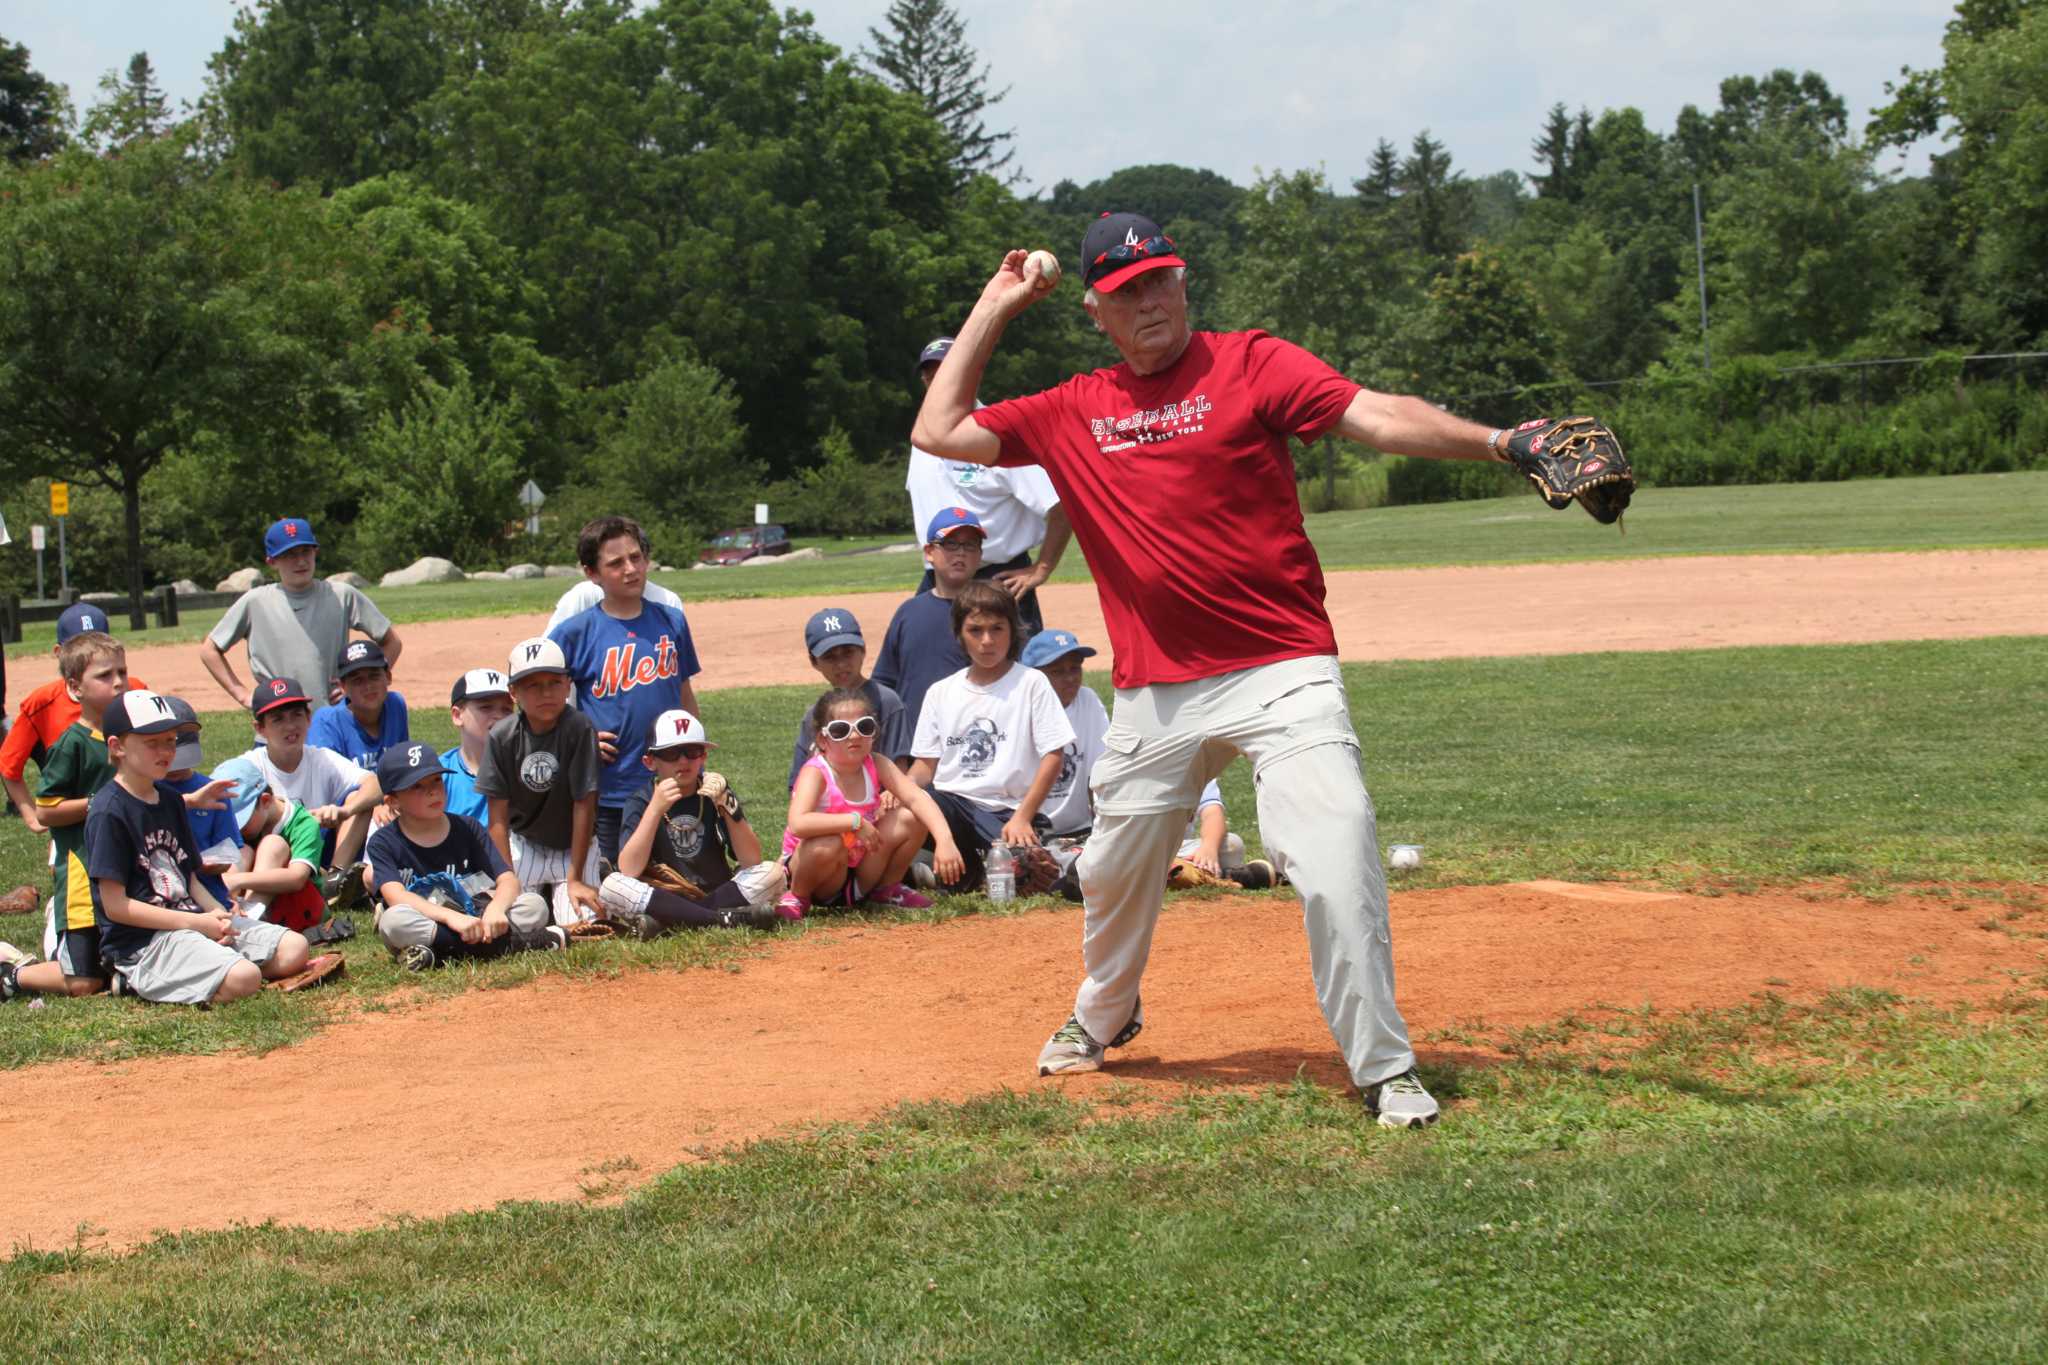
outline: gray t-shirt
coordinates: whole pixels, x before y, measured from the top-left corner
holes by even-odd
[[[529,842],[548,848],[567,850],[571,844],[575,801],[597,793],[600,775],[595,726],[581,712],[566,708],[551,731],[541,735],[530,730],[524,712],[516,712],[493,726],[477,770],[475,786],[486,797],[507,800],[509,829]]]
[[[255,681],[289,676],[309,692],[314,711],[327,705],[336,667],[353,628],[381,642],[391,629],[391,623],[369,598],[351,586],[317,579],[304,593],[292,594],[273,581],[251,589],[230,606],[208,638],[223,653],[245,637],[248,641],[249,665]]]

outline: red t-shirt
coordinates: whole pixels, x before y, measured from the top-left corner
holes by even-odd
[[[33,760],[40,768],[48,751],[71,724],[80,718],[81,706],[70,694],[65,681],[61,677],[32,691],[21,702],[15,723],[0,746],[0,776],[18,781],[23,779],[27,763]],[[129,690],[145,690],[145,683],[132,677],[128,684]]]
[[[1338,421],[1360,387],[1302,348],[1257,330],[1237,333],[1195,332],[1184,355],[1160,375],[1138,376],[1125,364],[1075,377],[1048,391],[978,409],[972,418],[1001,440],[1000,465],[1041,464],[1052,480],[1097,583],[1114,657],[1113,681],[1118,688],[1193,680],[1265,663],[1336,652],[1319,562],[1305,533],[1287,437],[1316,440]]]

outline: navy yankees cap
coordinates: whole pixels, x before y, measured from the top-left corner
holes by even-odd
[[[812,615],[806,626],[805,633],[806,646],[811,657],[815,658],[839,646],[850,644],[864,646],[864,638],[857,620],[850,611],[837,607],[823,609]]]
[[[1135,213],[1104,213],[1085,231],[1081,251],[1084,285],[1101,293],[1112,292],[1137,275],[1161,267],[1186,266],[1175,245],[1154,220]]]
[[[132,734],[150,735],[175,731],[181,723],[171,699],[146,690],[131,690],[120,695],[107,706],[102,718],[101,732],[108,737]]]
[[[918,360],[919,369],[941,363],[954,344],[955,338],[948,336],[941,336],[930,341],[923,347]]]
[[[57,644],[61,644],[80,634],[93,631],[110,632],[110,623],[107,613],[96,604],[80,602],[66,609],[57,620],[56,631]]]
[[[386,796],[403,791],[429,777],[440,777],[443,771],[439,754],[425,743],[410,742],[405,744],[389,746],[382,751],[377,761],[375,773],[380,788]]]
[[[283,518],[272,524],[265,533],[264,542],[266,559],[274,559],[291,550],[306,546],[315,546],[319,544],[308,521],[302,518]]]
[[[1097,650],[1080,642],[1077,636],[1068,631],[1048,628],[1033,636],[1024,647],[1020,661],[1027,667],[1039,668],[1072,654],[1088,657],[1098,655]]]
[[[389,668],[388,661],[379,644],[368,639],[356,639],[348,644],[338,661],[337,676],[345,678],[353,673],[372,668]]]

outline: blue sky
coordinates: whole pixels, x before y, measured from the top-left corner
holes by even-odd
[[[1339,186],[1360,174],[1376,138],[1404,145],[1425,127],[1447,144],[1458,167],[1470,174],[1533,169],[1528,149],[1549,106],[1639,107],[1655,130],[1667,131],[1684,103],[1714,107],[1721,78],[1785,67],[1818,70],[1847,101],[1858,127],[1902,66],[1936,67],[1951,5],[1922,0],[1723,0],[1708,6],[1544,0],[1513,4],[1439,0],[1431,4],[1285,0],[1277,4],[1191,0],[1155,5],[1111,5],[1098,0],[955,0],[996,87],[1011,87],[990,125],[1018,132],[1018,167],[1039,188],[1067,177],[1084,183],[1125,165],[1167,161],[1214,170],[1243,185],[1259,172],[1322,166]],[[38,70],[68,85],[81,108],[92,101],[99,76],[146,49],[173,100],[198,100],[208,60],[230,30],[236,5],[226,0],[10,0],[0,34],[27,45]],[[808,7],[821,34],[848,50],[858,48],[887,8],[886,0],[817,0]],[[1928,147],[1886,165],[1924,171]]]

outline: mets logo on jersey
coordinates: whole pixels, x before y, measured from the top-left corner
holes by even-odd
[[[589,695],[594,698],[614,697],[634,688],[677,677],[679,672],[677,649],[671,636],[664,634],[655,641],[652,654],[642,652],[638,644],[629,642],[607,648],[597,678],[589,690]]]

